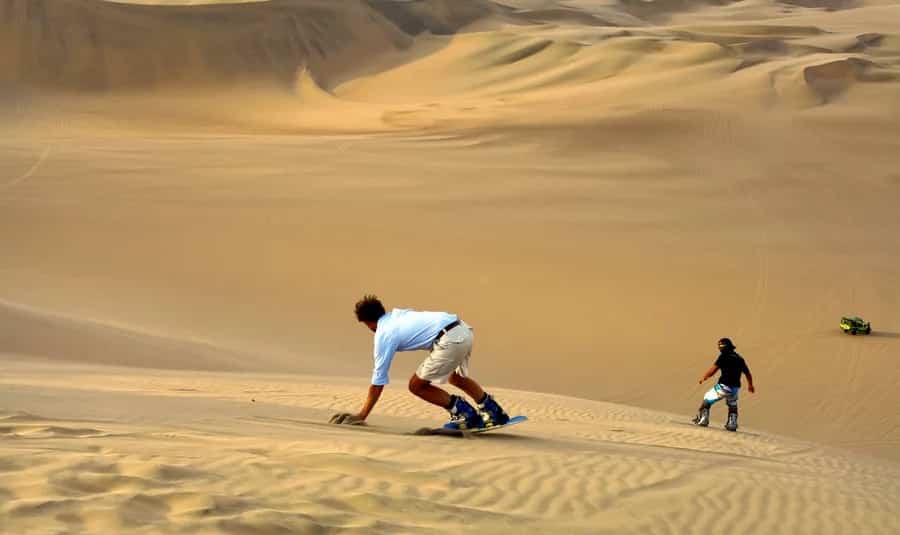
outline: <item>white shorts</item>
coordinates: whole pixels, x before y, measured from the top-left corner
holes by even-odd
[[[704,395],[704,400],[711,405],[725,398],[728,407],[737,407],[738,397],[740,388],[736,387],[731,387],[721,384],[717,384]]]
[[[450,375],[455,372],[464,377],[468,375],[468,366],[473,344],[473,332],[470,326],[460,320],[460,324],[436,339],[429,355],[417,369],[416,374],[419,378],[434,383],[446,383]]]

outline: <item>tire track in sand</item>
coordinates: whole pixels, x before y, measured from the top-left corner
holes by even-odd
[[[5,183],[0,184],[0,190],[8,189],[20,184],[35,174],[36,171],[41,167],[51,154],[53,145],[47,144],[37,160],[26,172],[5,182]]]

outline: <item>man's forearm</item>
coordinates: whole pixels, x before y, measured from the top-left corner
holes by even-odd
[[[713,366],[705,372],[701,377],[700,382],[701,383],[705,381],[711,377],[718,371],[718,367],[717,366]]]
[[[366,418],[374,407],[380,397],[384,387],[383,385],[370,385],[368,391],[367,398],[363,407],[359,414],[362,419]]]

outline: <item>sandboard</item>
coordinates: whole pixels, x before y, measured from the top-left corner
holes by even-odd
[[[312,426],[340,430],[369,432],[399,435],[431,435],[440,436],[463,437],[503,428],[526,421],[527,416],[518,416],[511,418],[507,424],[474,430],[465,430],[423,427],[413,432],[404,431],[394,428],[388,428],[366,424],[360,425],[340,425],[327,422],[301,419],[259,416],[254,416],[247,419],[254,421],[261,422],[282,423],[289,426],[297,425]]]
[[[522,415],[511,417],[507,424],[499,425],[495,425],[483,428],[469,429],[465,430],[441,427],[437,428],[421,428],[414,433],[415,435],[432,436],[440,436],[463,437],[506,428],[513,425],[527,421],[527,417]]]

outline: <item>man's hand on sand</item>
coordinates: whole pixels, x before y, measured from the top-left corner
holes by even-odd
[[[329,423],[333,424],[350,425],[366,425],[364,419],[355,414],[349,413],[337,413],[329,419]]]

